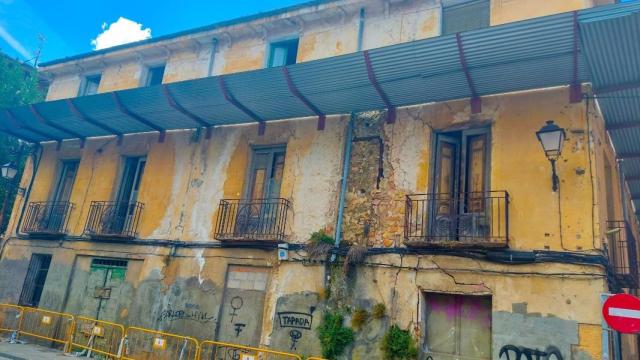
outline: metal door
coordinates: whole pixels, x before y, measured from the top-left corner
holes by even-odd
[[[86,295],[83,308],[87,316],[102,320],[115,322],[117,315],[117,308],[120,292],[126,276],[127,264],[127,260],[109,259],[93,259],[91,265],[85,293]]]

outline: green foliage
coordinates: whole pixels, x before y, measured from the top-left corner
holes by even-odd
[[[378,319],[379,319],[383,318],[386,314],[386,307],[384,303],[378,303],[373,306],[372,314],[373,318]]]
[[[381,344],[381,349],[385,360],[408,360],[417,359],[418,353],[417,347],[413,338],[408,330],[403,330],[394,324],[389,328],[384,337]]]
[[[353,312],[351,320],[351,324],[354,329],[359,330],[369,319],[370,315],[368,311],[364,309],[358,308]]]
[[[34,69],[10,58],[0,52],[0,108],[8,108],[37,102],[43,100],[43,95],[40,90],[38,84],[38,77]],[[19,172],[15,181],[18,181],[21,175],[25,158],[17,159],[15,155],[21,146],[18,140],[0,132],[0,165],[13,161],[18,165]],[[9,186],[4,179],[0,179],[0,205],[8,195],[5,214],[0,214],[2,220],[0,223],[0,233],[4,232],[16,193],[16,186]],[[10,190],[9,194],[6,190]]]
[[[334,238],[327,234],[324,229],[311,233],[310,242],[314,244],[325,244],[334,245],[335,240],[334,239]]]
[[[326,311],[323,316],[322,321],[318,328],[318,336],[321,344],[323,357],[330,360],[333,360],[343,353],[346,347],[352,343],[354,339],[354,334],[352,329],[343,326],[344,318],[342,314],[336,312]]]

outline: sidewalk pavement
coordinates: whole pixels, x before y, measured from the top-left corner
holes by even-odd
[[[0,360],[8,359],[13,360],[59,360],[63,358],[69,358],[62,353],[64,352],[34,344],[24,343],[26,344],[11,344],[3,338],[0,342]]]

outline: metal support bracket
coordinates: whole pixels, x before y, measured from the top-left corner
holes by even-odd
[[[195,114],[186,109],[180,104],[177,101],[165,83],[162,86],[163,93],[169,105],[177,111],[181,113],[195,122],[200,126],[206,129],[205,139],[210,139],[212,133],[211,128],[212,124],[211,124]]]
[[[308,108],[318,116],[317,130],[325,130],[326,115],[320,110],[303,95],[296,87],[286,66],[282,68],[283,74],[287,83],[288,88],[291,93],[296,97]]]
[[[29,108],[31,112],[41,124],[51,127],[68,135],[69,136],[78,138],[80,141],[80,149],[84,148],[86,137],[76,132],[54,123],[46,119],[39,111],[34,104],[30,104]]]
[[[456,33],[456,39],[459,56],[459,61],[465,75],[469,89],[472,95],[470,100],[471,110],[472,114],[480,113],[482,110],[482,106],[481,99],[477,93],[474,83],[469,70],[464,51],[464,47],[460,33]]]
[[[9,109],[5,109],[5,113],[7,117],[10,121],[11,125],[19,129],[24,129],[44,137],[45,139],[49,139],[53,140],[57,142],[57,150],[59,150],[61,146],[62,140],[61,138],[53,137],[51,135],[30,127],[19,120]],[[36,143],[38,142],[33,142]]]
[[[396,109],[389,99],[387,95],[381,87],[377,80],[370,58],[369,51],[365,50],[363,53],[365,63],[368,77],[371,84],[375,89],[381,99],[387,108],[388,109],[386,122],[390,124],[395,122],[396,118]]]
[[[66,102],[69,109],[75,116],[84,121],[102,129],[115,135],[118,137],[117,146],[121,145],[123,140],[123,133],[120,132],[107,125],[101,123],[93,119],[78,109],[74,103],[72,99],[67,99]]]
[[[219,76],[218,79],[220,88],[226,100],[231,104],[255,121],[259,123],[258,131],[258,135],[260,136],[264,135],[265,131],[266,124],[264,120],[237,100],[229,90],[222,76]]]
[[[130,111],[121,101],[119,97],[116,92],[112,92],[112,97],[117,107],[122,113],[135,120],[159,132],[160,133],[159,140],[160,143],[164,142],[166,135],[166,130],[163,128],[142,117],[141,116]]]

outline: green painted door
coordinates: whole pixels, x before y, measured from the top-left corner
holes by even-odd
[[[126,276],[127,264],[127,260],[111,259],[93,259],[91,264],[89,276],[87,282],[85,302],[83,308],[88,315],[97,319],[115,322],[117,317],[118,304],[122,287]]]

